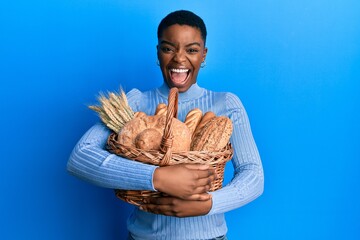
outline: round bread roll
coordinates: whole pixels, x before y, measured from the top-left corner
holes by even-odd
[[[145,150],[158,150],[161,143],[162,138],[165,126],[166,116],[162,115],[157,115],[153,116],[146,116],[133,119],[126,123],[123,128],[119,132],[117,141],[121,144],[126,146],[130,146],[138,148]],[[172,130],[173,135],[172,152],[190,151],[191,137],[190,131],[184,123],[177,119],[173,117],[173,121]]]
[[[119,143],[126,146],[131,146],[135,147],[135,138],[136,136],[147,128],[147,124],[146,121],[147,117],[143,117],[136,117],[131,120],[125,124],[118,134],[117,141]]]
[[[157,129],[153,128],[150,128],[146,129],[137,135],[135,139],[135,146],[138,148],[145,150],[160,150],[160,146],[162,137],[162,133],[160,133]]]

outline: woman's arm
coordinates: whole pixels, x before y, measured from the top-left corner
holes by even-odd
[[[67,166],[68,171],[74,175],[80,178],[99,186],[116,189],[137,190],[158,190],[183,199],[209,199],[209,195],[203,193],[210,188],[209,183],[214,177],[214,171],[203,165],[189,165],[185,164],[165,167],[159,167],[152,165],[146,164],[123,158],[108,152],[105,148],[106,141],[110,132],[103,124],[97,124],[90,129],[80,140],[76,145],[69,159]]]
[[[229,112],[229,116],[233,123],[233,133],[231,138],[231,142],[234,149],[234,156],[232,160],[232,163],[234,167],[234,176],[230,183],[221,189],[211,193],[212,197],[212,207],[209,214],[223,213],[240,207],[254,200],[262,194],[264,187],[264,178],[262,165],[258,150],[253,137],[248,117],[244,108],[238,97],[230,93],[229,92],[226,96],[227,111]]]
[[[110,132],[107,127],[99,123],[97,124],[87,131],[74,148],[67,163],[67,168],[70,173],[80,178],[102,187],[117,189],[148,190],[154,190],[152,179],[156,166],[144,164],[138,162],[129,160],[110,153],[105,149],[105,145]]]

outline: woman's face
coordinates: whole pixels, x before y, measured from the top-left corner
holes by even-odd
[[[170,88],[173,87],[177,87],[180,92],[185,92],[196,82],[198,73],[202,62],[204,61],[207,53],[207,48],[205,48],[203,39],[202,39],[200,30],[191,26],[174,24],[164,30],[160,39],[158,39],[157,53],[164,80]]]

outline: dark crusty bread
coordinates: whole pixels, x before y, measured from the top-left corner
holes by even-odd
[[[225,147],[229,141],[232,133],[232,123],[229,118],[222,116],[217,117],[213,117],[209,119],[211,120],[206,121],[204,126],[194,135],[191,145],[191,150],[196,151],[214,151],[219,150]]]

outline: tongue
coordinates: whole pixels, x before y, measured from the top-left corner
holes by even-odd
[[[187,77],[187,73],[178,73],[172,72],[171,77],[172,81],[176,83],[182,83],[186,78]]]

